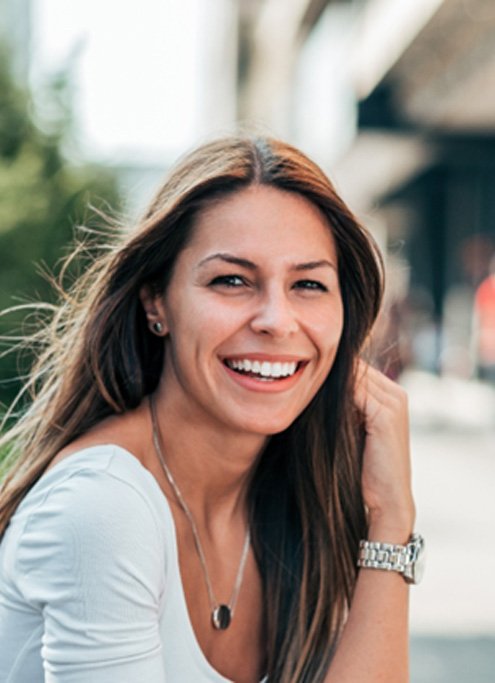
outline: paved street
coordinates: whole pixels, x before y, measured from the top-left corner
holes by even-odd
[[[411,643],[411,683],[495,683],[495,639],[483,636],[465,637],[414,636]]]
[[[418,512],[416,528],[426,536],[428,544],[428,565],[423,584],[411,589],[411,620],[412,638],[411,683],[495,683],[495,392],[484,385],[450,379],[442,380],[415,373],[402,378],[410,393],[414,485]]]

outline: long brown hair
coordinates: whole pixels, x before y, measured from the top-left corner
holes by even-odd
[[[163,342],[149,332],[138,294],[143,284],[151,284],[158,292],[166,289],[176,258],[189,239],[196,215],[209,203],[257,182],[302,195],[322,211],[335,239],[344,312],[343,332],[333,368],[312,402],[286,431],[271,437],[254,473],[248,498],[253,544],[263,583],[269,681],[280,683],[321,682],[334,650],[354,591],[358,540],[366,535],[366,519],[360,484],[363,429],[353,402],[354,363],[378,313],[383,289],[381,258],[370,235],[361,227],[320,168],[298,150],[276,139],[239,136],[208,143],[185,157],[171,173],[135,230],[120,238],[97,258],[61,303],[50,325],[44,328],[45,341],[27,386],[32,398],[29,408],[0,442],[11,449],[11,464],[0,494],[0,534],[21,500],[42,474],[57,452],[106,417],[135,407],[156,388],[163,363]]]

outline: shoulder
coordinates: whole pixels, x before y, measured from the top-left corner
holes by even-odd
[[[96,572],[113,574],[123,579],[123,573],[136,575],[144,572],[151,584],[160,582],[164,575],[170,531],[167,523],[166,504],[155,480],[131,454],[116,446],[107,445],[91,447],[70,455],[42,477],[20,506],[16,521],[18,525],[17,561],[19,575],[41,576],[56,571],[65,571],[85,578]]]
[[[83,450],[69,456],[44,475],[23,500],[7,530],[1,549],[3,572],[24,611],[27,605],[43,617],[43,645],[40,651],[49,680],[93,681],[126,680],[164,680],[159,621],[163,607],[167,577],[168,550],[166,505],[159,498],[160,490],[150,475],[133,456],[122,449],[109,445]]]
[[[106,519],[117,522],[120,520],[129,523],[134,519],[138,520],[144,517],[148,522],[151,518],[155,527],[160,527],[163,516],[164,498],[155,479],[132,454],[120,447],[112,444],[104,444],[81,449],[73,453],[57,464],[42,477],[28,494],[18,510],[20,514],[31,515],[36,512],[36,516],[63,511],[63,518],[71,522],[76,522],[81,515],[84,523]]]

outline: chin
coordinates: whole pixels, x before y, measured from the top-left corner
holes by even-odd
[[[243,432],[247,432],[261,436],[268,437],[278,434],[286,430],[294,422],[297,417],[297,415],[291,418],[286,416],[278,418],[270,418],[265,415],[260,419],[253,418],[249,420],[243,420],[239,426]]]

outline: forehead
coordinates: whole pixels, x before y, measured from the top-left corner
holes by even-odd
[[[198,214],[194,224],[192,238],[188,246],[188,250],[205,252],[212,249],[286,253],[293,259],[300,256],[311,258],[326,256],[336,259],[336,248],[330,224],[319,208],[301,195],[271,187],[254,185],[234,193],[209,205]]]

